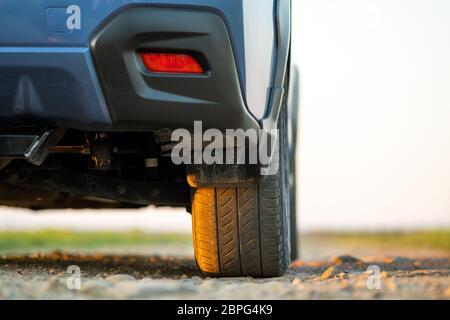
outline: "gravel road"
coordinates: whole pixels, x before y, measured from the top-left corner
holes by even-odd
[[[302,246],[304,260],[293,262],[284,277],[268,279],[239,278],[217,279],[208,278],[199,273],[190,253],[191,248],[180,249],[174,254],[159,256],[155,254],[153,249],[124,250],[111,253],[106,251],[77,253],[51,252],[16,256],[8,255],[0,258],[0,299],[214,299],[405,299],[450,299],[450,255],[446,252],[427,250],[400,250],[372,248],[365,250],[358,248],[340,248],[333,246],[333,250],[328,250],[318,241],[303,241]],[[68,286],[76,284],[67,272],[69,265],[79,266],[81,273],[80,290],[70,290]],[[337,250],[351,254],[331,256],[321,254],[321,252],[333,252]],[[363,257],[355,255],[359,250],[368,254]]]

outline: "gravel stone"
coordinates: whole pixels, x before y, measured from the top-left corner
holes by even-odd
[[[129,275],[125,274],[119,274],[111,276],[110,276],[105,279],[106,280],[113,283],[118,283],[126,281],[135,281],[137,280],[133,277]]]
[[[364,258],[366,265],[376,265],[380,267],[381,290],[367,290],[367,280],[370,275],[355,260],[339,256],[341,264],[336,266],[337,259],[311,260],[304,258],[301,263],[293,262],[283,278],[255,279],[249,277],[220,279],[206,277],[199,272],[192,257],[172,256],[110,254],[79,254],[59,252],[47,254],[42,253],[25,256],[8,256],[0,258],[0,299],[450,299],[450,255],[430,252],[430,257],[418,257],[411,254],[406,257],[397,254],[386,256],[373,254],[373,258]],[[69,274],[65,273],[67,265],[80,265],[82,273],[81,290],[69,290],[66,285]],[[156,274],[161,279],[153,279]],[[326,281],[330,279],[337,281]]]
[[[392,264],[406,264],[411,263],[414,261],[412,260],[407,258],[401,257],[386,257],[384,260],[385,263]]]
[[[326,280],[335,277],[337,274],[338,270],[335,266],[331,266],[324,272],[322,274],[320,278],[322,280]]]
[[[344,255],[342,256],[334,257],[333,260],[332,260],[335,265],[350,264],[363,264],[365,263],[361,260],[356,258],[349,255]]]

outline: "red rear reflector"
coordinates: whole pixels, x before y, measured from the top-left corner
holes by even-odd
[[[190,55],[186,54],[155,53],[141,53],[142,58],[145,66],[152,72],[171,73],[182,73],[203,74],[204,70],[196,59]]]

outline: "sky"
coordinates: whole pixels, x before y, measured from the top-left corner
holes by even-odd
[[[450,227],[450,0],[293,0],[293,60],[298,66],[301,78],[300,111],[300,141],[297,159],[299,170],[299,228],[306,231],[321,230],[384,230]],[[149,209],[116,214],[99,214],[89,211],[34,215],[22,210],[14,210],[14,214],[0,215],[0,229],[21,228],[62,227],[76,229],[104,229],[119,230],[139,228],[149,231],[190,231],[190,216],[182,210],[160,209]]]
[[[450,0],[294,0],[293,54],[301,75],[301,133],[298,160],[300,167],[300,222],[307,228],[408,228],[450,226]]]

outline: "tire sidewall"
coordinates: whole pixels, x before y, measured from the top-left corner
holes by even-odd
[[[287,268],[291,260],[291,216],[290,203],[291,195],[290,193],[291,189],[289,183],[289,167],[288,163],[289,159],[287,115],[287,106],[285,102],[283,102],[278,122],[279,138],[279,175],[281,190],[281,213],[283,222],[282,226],[284,249],[284,262]]]

